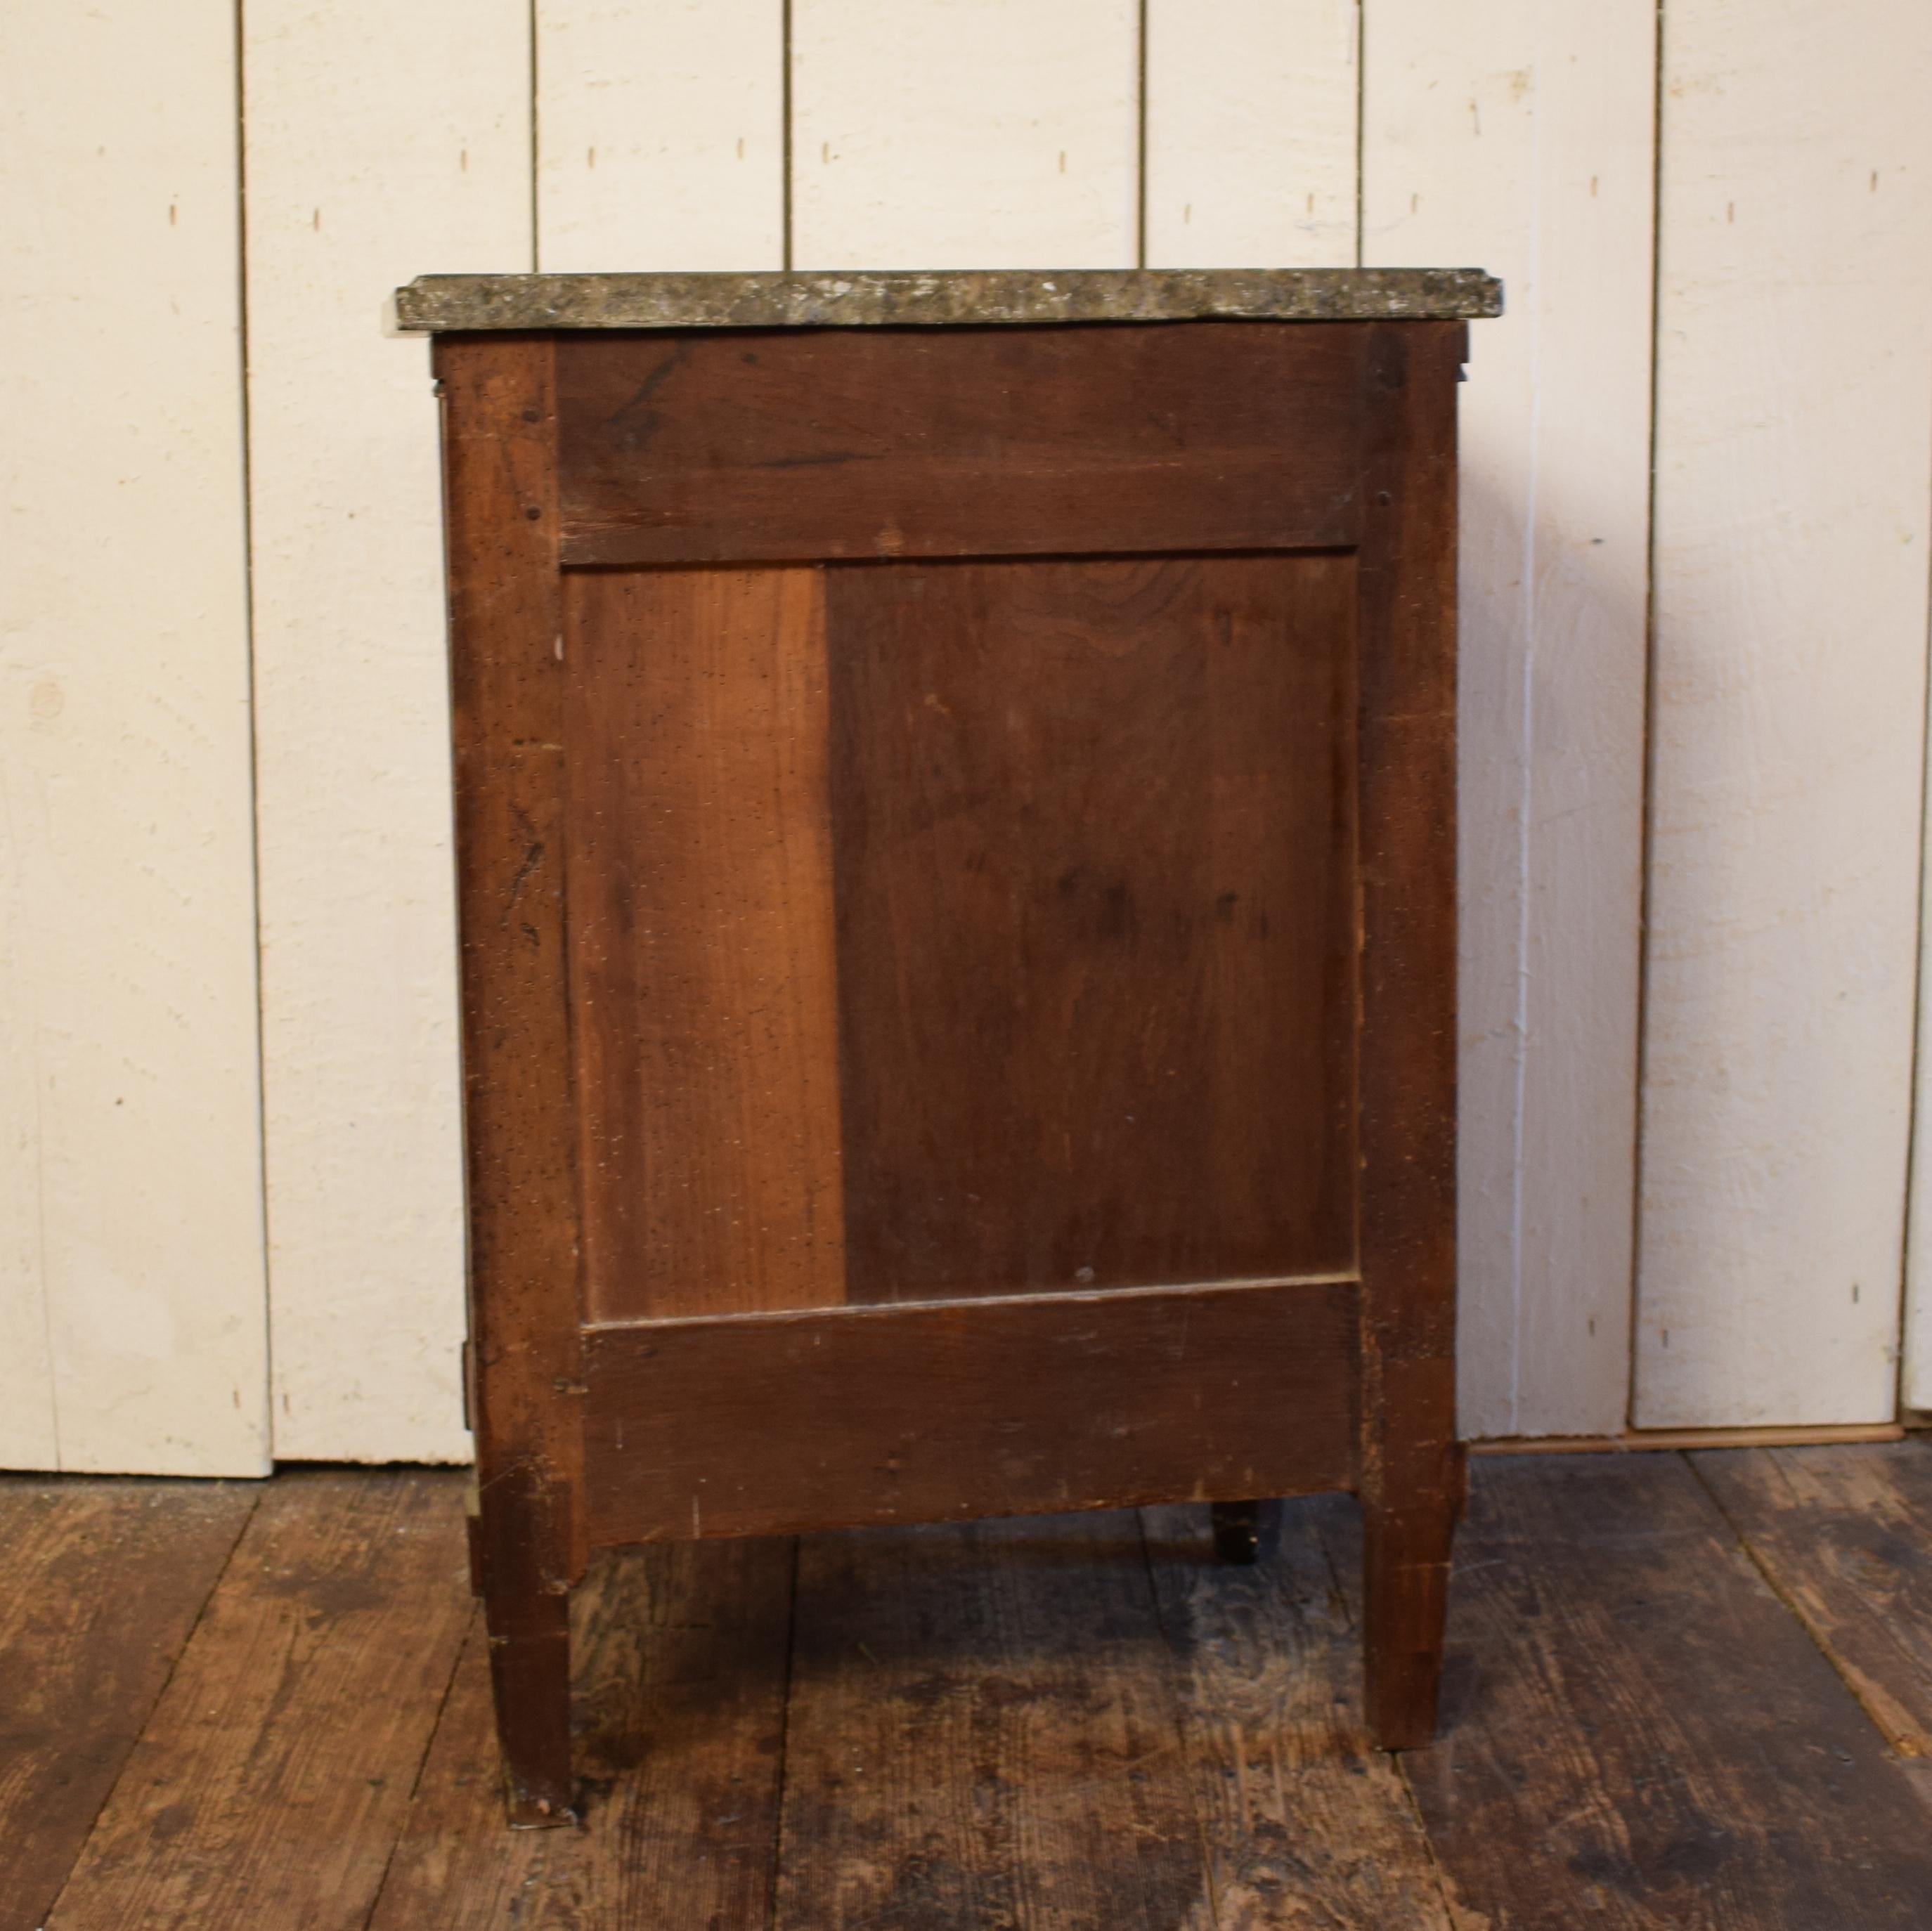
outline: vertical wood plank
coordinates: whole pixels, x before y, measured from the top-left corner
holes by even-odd
[[[567,835],[572,1048],[578,1073],[586,1318],[612,1320],[836,1305],[845,1298],[824,571],[811,568],[572,573],[565,580],[570,792]]]
[[[783,266],[784,37],[783,0],[535,0],[538,265],[544,271],[767,270]]]
[[[1348,266],[1356,261],[1358,0],[1222,0],[1207,7],[1184,0],[1148,0],[1146,7],[1145,265],[1154,268]]]
[[[791,181],[794,265],[802,268],[1108,268],[1135,264],[1138,229],[1139,37],[1137,0],[1059,0],[1046,7],[1023,0],[793,0]]]
[[[1636,1420],[1641,1426],[1864,1423],[1894,1410],[1916,950],[1932,426],[1932,13],[1864,0],[1820,11],[1795,0],[1676,0],[1664,12],[1660,253],[1654,758]]]
[[[1624,1426],[1628,1392],[1643,762],[1654,19],[1649,9],[1570,0],[1497,0],[1478,9],[1378,0],[1365,16],[1362,259],[1369,265],[1478,261],[1504,279],[1508,314],[1472,327],[1469,382],[1462,391],[1461,586],[1461,1415],[1472,1435],[1613,1432]]]
[[[278,1453],[301,1458],[460,1459],[467,1456],[458,1382],[463,1256],[446,661],[435,406],[423,343],[384,334],[383,302],[397,283],[434,268],[521,268],[530,261],[527,22],[524,0],[452,7],[252,0],[242,13],[246,79],[250,439],[266,1116]]]
[[[6,534],[0,598],[0,1014],[7,1062],[0,1128],[8,1179],[0,1317],[0,1456],[11,1462],[100,1471],[257,1474],[267,1466],[268,1404],[250,793],[233,11],[227,0],[188,0],[166,9],[9,8],[0,29],[0,241],[8,265],[0,322]]]

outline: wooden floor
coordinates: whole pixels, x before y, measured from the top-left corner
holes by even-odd
[[[460,1475],[304,1470],[259,1485],[10,1477],[0,1482],[0,1928],[449,1931],[479,1927],[898,1931],[957,1927],[1502,1931],[1582,1925],[1871,1931],[1932,1922],[1932,1442],[1886,1447],[1483,1460],[1456,1569],[1446,1726],[1436,1746],[1393,1759],[1361,1735],[1354,1617],[1358,1532],[1352,1504],[1329,1498],[1282,1507],[1255,1570],[1214,1567],[1196,1508],[645,1552],[602,1563],[579,1598],[578,1687],[582,1828],[512,1834],[500,1825],[483,1641],[465,1591]]]

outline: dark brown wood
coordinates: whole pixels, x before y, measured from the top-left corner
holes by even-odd
[[[837,1304],[844,1296],[823,572],[773,569],[574,574],[566,578],[571,974],[583,1141],[587,1315],[598,1321]]]
[[[1130,1515],[818,1538],[801,1543],[776,1925],[783,1931],[982,1926],[1058,1931],[1102,1926],[1158,1931],[1214,1923],[1193,1807],[1178,1750],[1174,1696],[1165,1675],[1137,1523]]]
[[[1353,1267],[1352,760],[1354,564],[1346,556],[1246,556],[850,566],[828,573],[848,1285],[853,1301],[1314,1273]]]
[[[1765,1574],[1897,1750],[1911,1759],[1932,1759],[1932,1440],[1921,1437],[1886,1447],[1704,1451],[1692,1457],[1693,1466]]]
[[[924,1521],[1118,1505],[1188,1493],[1207,1500],[1348,1486],[1353,1477],[1357,1293],[1352,1282],[1307,1282],[934,1303],[656,1323],[592,1330],[586,1339],[586,1450],[592,1538],[602,1544],[676,1537],[787,1534],[801,1525]]]
[[[466,1647],[369,1931],[731,1931],[769,1923],[776,1848],[794,1554],[790,1542],[741,1541],[656,1547],[597,1555],[572,1599],[582,1828],[544,1834],[503,1831],[488,1677],[480,1629]]]
[[[1472,1931],[1475,1921],[1454,1915],[1410,1797],[1393,1759],[1376,1751],[1364,1718],[1358,1624],[1336,1580],[1337,1566],[1360,1561],[1357,1510],[1346,1498],[1307,1497],[1283,1505],[1258,1564],[1237,1573],[1215,1564],[1208,1511],[1174,1505],[1143,1511],[1149,1564],[1181,1714],[1182,1748],[1209,1861],[1216,1924],[1246,1931]]]
[[[566,565],[680,564],[849,558],[1318,547],[1350,545],[1358,538],[1357,411],[1364,331],[1359,325],[1232,322],[1136,327],[613,334],[557,338]]]
[[[117,1926],[195,1927],[195,1931],[264,1931],[264,1927],[360,1927],[373,1905],[447,1690],[471,1611],[462,1586],[460,1474],[283,1473],[265,1491],[46,1924],[51,1931],[94,1931]]]
[[[434,359],[442,398],[470,1234],[470,1349],[480,1517],[472,1546],[490,1633],[510,1814],[520,1824],[560,1819],[570,1807],[567,1593],[585,1561],[578,1408],[579,1227],[566,952],[562,626],[557,576],[553,343],[506,334],[439,340]]]
[[[1402,1760],[1466,1920],[1524,1931],[1574,1931],[1577,1925],[1696,1930],[1922,1931],[1932,1891],[1932,1836],[1912,1780],[1800,1626],[1768,1589],[1681,1457],[1648,1456],[1485,1460],[1462,1537],[1451,1640],[1452,1695],[1442,1741]]]
[[[37,1931],[72,1866],[254,1506],[259,1491],[247,1484],[12,1477],[0,1478],[0,1931]]]
[[[1455,1428],[1456,1029],[1456,384],[1467,345],[1460,322],[1372,326],[1366,360],[1365,522],[1360,560],[1359,799],[1361,973],[1359,1080],[1363,1309],[1360,1493],[1365,1512],[1366,1653],[1370,1726],[1385,1747],[1414,1747],[1433,1734],[1451,1542],[1465,1477]]]

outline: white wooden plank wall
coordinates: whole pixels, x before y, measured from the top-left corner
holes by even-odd
[[[369,0],[250,0],[244,16],[254,610],[274,1444],[283,1458],[440,1459],[465,1456],[458,1371],[464,1242],[436,417],[424,342],[385,329],[392,289],[418,271],[531,266],[529,29],[526,0],[470,0],[458,31],[446,10]]]
[[[116,7],[7,7],[0,17],[0,411],[6,527],[0,570],[0,987],[7,1174],[0,1257],[0,1459],[12,1465],[203,1474],[260,1473],[268,1454],[246,613],[234,26],[226,0],[149,0]]]
[[[1912,1044],[1932,431],[1932,11],[1886,0],[1671,0],[1665,9],[1655,562],[1656,658],[1636,1420],[1646,1426],[1864,1422],[1888,1418],[1894,1408]]]
[[[1505,318],[1472,325],[1470,380],[1462,397],[1460,873],[1462,883],[1461,1420],[1480,1435],[1615,1432],[1627,1411],[1644,743],[1655,31],[1649,9],[1588,0],[1505,0],[1447,8],[1432,0],[1372,0],[1365,34],[1362,192],[1364,261],[1370,265],[1480,263],[1505,280]]]
[[[459,1457],[461,1219],[434,419],[421,343],[384,332],[388,290],[419,271],[462,269],[1477,264],[1509,283],[1510,315],[1474,327],[1464,394],[1464,1426],[1476,1433],[1609,1432],[1630,1397],[1654,244],[1662,250],[1646,1077],[1636,1415],[1648,1426],[1880,1419],[1890,1412],[1901,1267],[1932,477],[1932,17],[1888,0],[254,0],[10,10],[0,24],[10,544],[0,580],[0,1464],[226,1471],[285,1457]],[[257,1060],[238,265],[245,255],[262,1029]],[[1921,1135],[1910,1399],[1932,1407],[1932,1135]]]

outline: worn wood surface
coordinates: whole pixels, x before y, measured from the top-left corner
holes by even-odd
[[[1228,322],[1210,327],[886,329],[558,337],[562,561],[576,565],[1324,546],[1352,543],[1358,526],[1354,448],[1361,329],[1346,324]]]
[[[776,1924],[791,1931],[837,1924],[855,1931],[962,1925],[1077,1931],[1100,1924],[1162,1931],[1213,1922],[1170,1681],[1145,1664],[1160,1651],[1136,1517],[1116,1513],[1024,1523],[980,1523],[935,1533],[887,1530],[806,1541],[800,1548]]]
[[[649,1925],[656,1931],[724,1931],[768,1922],[783,1747],[794,1556],[790,1542],[740,1542],[662,1547],[599,1556],[572,1601],[580,1829],[514,1832],[504,1829],[488,1671],[479,1628],[466,1645],[369,1931],[611,1931]]]
[[[1364,472],[1367,520],[1360,559],[1359,800],[1360,1014],[1358,1060],[1362,1340],[1359,1491],[1366,1515],[1364,1624],[1370,1723],[1379,1742],[1391,1748],[1424,1742],[1433,1730],[1448,1561],[1463,1468],[1456,1430],[1457,915],[1455,818],[1456,644],[1456,373],[1467,349],[1464,325],[1440,322],[1371,331]]]
[[[47,1922],[48,1931],[87,1931],[135,1924],[214,1931],[362,1925],[374,1901],[446,1693],[470,1612],[463,1591],[460,1475],[314,1473],[281,1474],[262,1496]]]
[[[654,1323],[592,1330],[586,1338],[586,1449],[592,1537],[597,1542],[778,1533],[845,1523],[918,1522],[1196,1497],[1234,1499],[1349,1486],[1354,1478],[1358,1291],[1348,1281],[1310,1282],[1000,1298]]]
[[[796,569],[573,573],[566,579],[569,943],[584,1207],[585,1311],[596,1321],[834,1305],[845,1298],[824,573]]]
[[[1468,1921],[1525,1931],[1568,1931],[1578,1923],[1714,1931],[1827,1931],[1854,1923],[1864,1931],[1922,1927],[1932,1885],[1932,1834],[1910,1779],[1801,1626],[1765,1585],[1711,1499],[1679,1456],[1514,1458],[1486,1463],[1460,1546],[1449,1706],[1442,1739],[1402,1760],[1436,1849]]]
[[[1874,1722],[1903,1756],[1932,1758],[1932,1454],[1922,1440],[1880,1447],[1814,1447],[1696,1454],[1692,1464],[1768,1582],[1831,1659]]]
[[[1180,1703],[1182,1750],[1206,1849],[1215,1926],[1238,1931],[1463,1931],[1448,1909],[1426,1840],[1394,1762],[1375,1748],[1364,1717],[1358,1606],[1343,1581],[1360,1562],[1360,1536],[1354,1507],[1339,1498],[1319,1498],[1264,1510],[1258,1561],[1238,1573],[1216,1562],[1204,1510],[1171,1507],[1143,1511],[1149,1570]]]
[[[118,1480],[38,1481],[16,1478],[0,1482],[0,1931],[36,1931],[100,1813],[254,1507],[259,1491],[240,1485],[176,1486]]]
[[[968,563],[833,570],[828,578],[848,1292],[853,1301],[1339,1272],[1353,1262],[1352,863],[1355,565],[1350,557],[1215,557]]]
[[[440,340],[434,362],[442,392],[469,1231],[470,1357],[479,1506],[473,1561],[490,1628],[512,1813],[530,1819],[560,1814],[570,1801],[567,1591],[584,1564],[578,1406],[580,1204],[566,960],[563,629],[557,571],[553,349],[548,340],[506,336]]]

